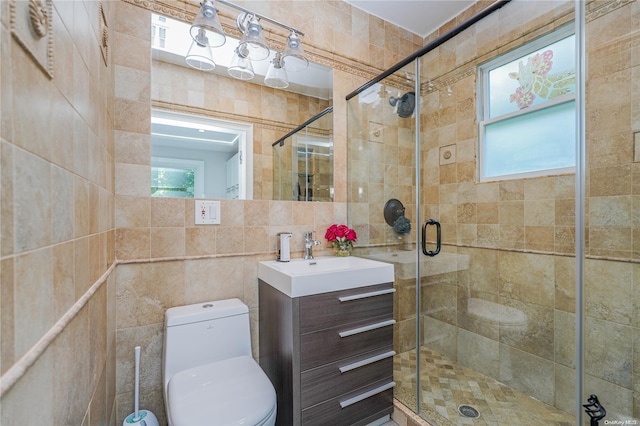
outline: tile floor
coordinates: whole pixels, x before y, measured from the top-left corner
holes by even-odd
[[[575,424],[574,416],[538,401],[497,381],[458,364],[435,352],[422,347],[421,378],[421,413],[437,426],[475,425],[568,426]],[[415,371],[416,355],[415,350],[396,355],[394,361],[395,399],[409,407],[415,407]],[[462,404],[470,405],[480,411],[480,417],[475,419],[464,417],[458,412],[458,407]]]

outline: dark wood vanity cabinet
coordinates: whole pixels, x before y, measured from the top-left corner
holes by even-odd
[[[276,388],[278,408],[276,425],[288,426],[295,425],[364,425],[393,412],[393,307],[393,284],[389,283],[294,298],[288,296],[261,280],[259,284],[259,338],[260,364]]]

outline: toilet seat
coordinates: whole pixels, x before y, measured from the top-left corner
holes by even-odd
[[[168,416],[171,424],[178,426],[216,426],[247,425],[256,426],[264,424],[275,416],[276,404],[276,395],[272,384],[253,358],[246,356],[239,356],[181,371],[173,376],[168,383],[167,394]]]

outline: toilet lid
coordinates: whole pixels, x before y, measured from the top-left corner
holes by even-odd
[[[232,358],[182,371],[174,375],[168,383],[168,407],[172,423],[176,426],[258,425],[274,411],[276,403],[276,395],[273,386],[263,371],[252,358],[245,356]]]

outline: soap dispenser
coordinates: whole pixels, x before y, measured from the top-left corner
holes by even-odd
[[[290,262],[290,243],[292,236],[292,232],[281,232],[277,234],[277,255],[276,260],[282,262]]]

